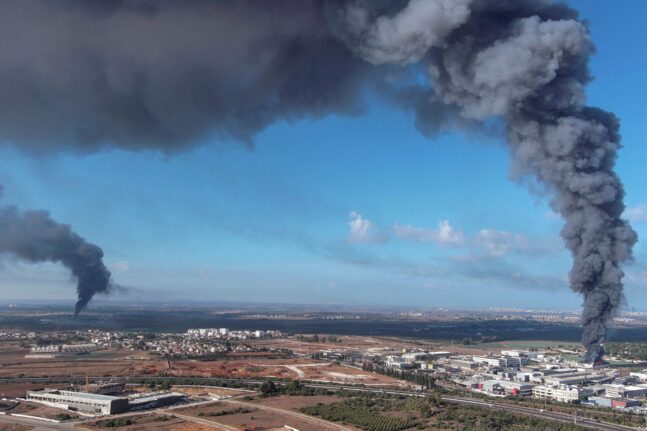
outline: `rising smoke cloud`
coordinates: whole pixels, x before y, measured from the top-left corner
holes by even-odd
[[[96,293],[108,293],[111,287],[110,278],[110,273],[102,261],[103,251],[96,245],[89,243],[73,231],[70,226],[55,222],[46,211],[29,211],[21,212],[15,206],[0,207],[0,253],[8,253],[30,263],[49,262],[60,263],[68,269],[77,281],[77,288],[78,300],[75,307],[76,316],[89,302]]]
[[[464,127],[497,118],[504,119],[515,178],[534,177],[552,193],[551,205],[566,221],[562,236],[573,257],[571,288],[584,296],[583,339],[589,361],[599,358],[609,323],[623,302],[621,264],[629,259],[637,236],[623,218],[623,187],[613,168],[620,142],[617,119],[610,113],[586,106],[585,87],[590,79],[588,61],[593,49],[588,30],[571,8],[551,0],[387,0],[365,1],[302,0],[214,2],[195,0],[58,0],[7,0],[0,3],[0,39],[12,42],[0,44],[0,97],[9,109],[0,116],[0,138],[33,153],[65,149],[86,152],[108,147],[178,151],[214,135],[251,144],[256,133],[276,121],[322,116],[332,113],[355,115],[361,111],[361,96],[366,87],[387,88],[390,101],[415,112],[417,126],[426,134],[448,127]],[[402,87],[385,78],[394,68],[423,70],[428,83]]]

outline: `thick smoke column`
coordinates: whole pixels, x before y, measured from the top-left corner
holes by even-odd
[[[587,27],[577,19],[577,12],[551,0],[275,0],[238,0],[234,2],[194,0],[0,0],[0,91],[0,99],[7,108],[0,116],[0,141],[9,141],[26,151],[40,153],[68,147],[81,153],[112,146],[133,150],[152,149],[175,152],[213,136],[251,143],[256,134],[274,122],[336,114],[357,115],[361,110],[363,89],[373,86],[395,103],[416,113],[416,125],[425,133],[504,120],[512,155],[514,176],[535,178],[553,194],[551,205],[566,221],[562,236],[573,257],[571,288],[584,296],[584,341],[590,361],[599,358],[607,327],[623,302],[621,264],[630,258],[636,234],[622,218],[624,189],[613,169],[619,144],[618,123],[613,114],[585,106],[585,87],[589,80],[588,61],[593,49]],[[405,86],[390,73],[399,68],[423,73],[428,82]]]
[[[107,293],[110,288],[110,273],[102,261],[103,251],[97,246],[88,242],[71,230],[70,226],[58,223],[52,219],[46,211],[29,211],[21,212],[14,206],[0,208],[0,253],[8,253],[28,262],[49,262],[60,263],[70,270],[77,283],[78,300],[75,307],[76,316],[89,302],[96,293]]]
[[[592,362],[600,358],[609,321],[616,315],[623,300],[621,263],[629,259],[637,236],[622,217],[624,189],[613,169],[620,143],[617,120],[613,114],[585,106],[584,87],[590,79],[587,63],[593,49],[587,29],[569,8],[546,1],[411,0],[401,12],[391,17],[374,17],[360,2],[350,6],[346,11],[351,47],[371,63],[395,63],[426,62],[433,87],[433,96],[419,107],[419,117],[440,104],[454,108],[462,120],[485,120],[491,117],[502,117],[506,120],[515,173],[519,176],[533,175],[553,193],[552,206],[567,221],[561,234],[573,257],[573,265],[570,275],[571,289],[583,295],[583,343],[587,349],[586,360]]]

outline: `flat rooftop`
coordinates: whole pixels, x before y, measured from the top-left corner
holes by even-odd
[[[110,401],[123,398],[124,397],[118,397],[106,395],[90,393],[61,390],[51,389],[47,389],[39,391],[28,391],[28,394],[39,395],[57,395],[67,397],[73,397],[78,398],[89,399],[99,401]]]

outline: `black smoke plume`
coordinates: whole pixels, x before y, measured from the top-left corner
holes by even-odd
[[[77,281],[78,300],[75,307],[75,316],[81,311],[97,293],[108,293],[111,287],[110,278],[110,273],[102,261],[103,251],[96,245],[89,243],[73,231],[69,225],[61,224],[53,220],[46,211],[20,211],[14,206],[0,207],[0,253],[7,253],[31,263],[44,262],[60,263],[66,267]]]
[[[0,138],[31,152],[55,151],[66,147],[84,153],[106,147],[177,151],[214,136],[251,143],[256,133],[274,122],[322,116],[332,113],[355,115],[361,112],[363,90],[372,87],[392,96],[388,99],[416,113],[416,123],[425,134],[449,127],[468,127],[494,119],[505,120],[514,173],[517,178],[534,177],[552,193],[551,205],[566,221],[562,236],[573,257],[571,288],[584,296],[583,326],[588,361],[600,357],[607,327],[623,302],[621,264],[629,259],[637,235],[622,218],[624,189],[613,169],[620,142],[617,119],[610,113],[586,106],[585,87],[591,79],[587,63],[594,50],[588,30],[573,9],[551,0],[275,0],[210,1],[206,0],[4,0],[0,4],[0,99],[6,108],[0,116]],[[394,69],[423,70],[427,83],[405,87],[392,79]]]

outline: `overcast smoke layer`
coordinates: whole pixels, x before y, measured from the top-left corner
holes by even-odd
[[[9,206],[0,208],[0,253],[9,253],[30,263],[47,262],[60,263],[70,270],[77,283],[78,300],[75,307],[75,316],[82,310],[96,293],[108,293],[110,287],[110,273],[102,261],[103,251],[97,246],[88,242],[71,230],[70,226],[56,223],[46,211],[29,211],[21,212],[15,207]]]
[[[0,0],[0,40],[9,41],[0,45],[0,97],[7,109],[0,116],[0,139],[37,153],[65,149],[87,153],[105,147],[177,151],[215,136],[252,144],[255,135],[273,122],[323,116],[332,113],[355,115],[361,113],[363,90],[378,87],[392,102],[415,112],[417,126],[427,135],[450,127],[466,127],[496,118],[505,120],[513,162],[513,174],[521,180],[529,176],[541,182],[552,194],[551,206],[567,221],[561,235],[574,258],[570,287],[584,296],[583,326],[588,361],[599,358],[609,322],[623,303],[621,263],[629,259],[637,236],[622,218],[624,189],[613,169],[619,144],[618,124],[613,114],[585,106],[585,87],[590,78],[587,64],[593,48],[587,27],[577,19],[577,12],[551,0],[297,0],[216,2],[204,0]],[[394,70],[424,71],[427,82],[404,86],[392,79]]]

